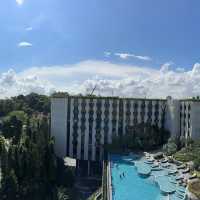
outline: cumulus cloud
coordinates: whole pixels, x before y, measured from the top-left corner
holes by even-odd
[[[109,57],[111,54],[111,52],[107,51],[104,52],[105,57]]]
[[[168,62],[164,63],[162,66],[161,64],[160,72],[165,73],[169,71],[171,65],[173,65],[173,62]]]
[[[182,98],[195,96],[200,94],[200,63],[195,63],[191,70],[186,71],[178,71],[175,69],[170,69],[171,63],[166,63],[161,66],[160,69],[155,69],[147,67],[141,67],[133,65],[115,64],[109,62],[88,60],[73,65],[33,67],[18,73],[11,69],[4,73],[0,74],[0,98],[21,94],[27,94],[31,92],[35,92],[44,94],[48,94],[55,90],[60,91],[67,91],[74,94],[80,93],[87,94],[91,92],[95,85],[97,86],[94,94],[101,95],[109,95],[135,97],[164,98],[169,95],[175,98]]]
[[[184,72],[186,70],[182,67],[179,67],[175,69],[177,70],[175,71],[180,72]]]
[[[148,61],[152,60],[150,57],[146,56],[137,55],[128,53],[116,53],[113,55],[118,56],[122,59],[127,59],[131,57],[141,60]]]
[[[28,42],[20,42],[19,44],[18,42],[18,47],[32,47],[32,44]]]
[[[34,29],[31,27],[26,27],[25,30],[28,31],[32,31]]]
[[[22,94],[28,94],[32,92],[38,93],[41,94],[49,94],[52,90],[53,92],[54,88],[51,83],[47,82],[49,81],[39,79],[37,76],[33,75],[21,76],[18,74],[12,69],[11,69],[6,72],[1,74],[0,77],[0,98],[3,98],[17,95]]]
[[[24,0],[16,0],[16,2],[18,5],[22,5],[24,2]]]

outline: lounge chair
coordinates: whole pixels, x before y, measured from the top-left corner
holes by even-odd
[[[180,176],[176,177],[176,180],[182,180],[183,178],[183,176]]]
[[[169,180],[170,183],[176,184],[178,183],[174,180]]]
[[[170,166],[170,164],[168,163],[162,163],[162,167],[167,168],[171,167]]]
[[[154,164],[150,167],[154,168],[159,167],[159,164],[157,163]]]
[[[185,197],[185,194],[175,193],[176,196],[181,198],[182,199],[186,198]]]
[[[171,173],[171,175],[177,173],[177,170],[172,170],[168,172],[169,176]]]
[[[177,189],[177,191],[184,193],[185,193],[186,189],[184,187],[180,187],[180,185]]]
[[[196,178],[197,176],[197,174],[195,172],[193,175],[189,176],[189,178],[190,180]]]
[[[184,170],[183,169],[182,173],[187,173],[191,170],[188,168]]]
[[[177,169],[183,169],[187,166],[184,165],[180,165],[182,166],[177,166]]]
[[[161,160],[162,163],[164,163],[168,162],[168,159],[164,158],[166,159]]]

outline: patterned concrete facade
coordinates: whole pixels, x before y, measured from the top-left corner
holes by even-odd
[[[112,143],[112,138],[115,136],[122,136],[126,134],[129,127],[142,123],[149,123],[169,130],[172,136],[179,136],[187,138],[198,138],[200,135],[200,125],[199,121],[200,117],[200,102],[192,100],[175,100],[170,97],[166,99],[137,99],[129,98],[107,97],[99,97],[70,96],[63,98],[52,98],[51,105],[51,133],[56,139],[55,147],[58,156],[62,157],[67,156],[81,160],[98,161],[102,159],[103,149],[103,144]]]

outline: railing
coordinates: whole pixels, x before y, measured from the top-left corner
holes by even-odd
[[[101,199],[102,195],[102,188],[100,188],[96,190],[87,200],[101,200],[102,198]]]
[[[106,158],[103,163],[103,171],[102,186],[103,196],[103,200],[112,200],[112,189],[111,174],[111,168],[109,160],[109,156],[108,154],[108,159]]]
[[[107,200],[107,162],[105,159],[103,162],[103,171],[102,184],[103,196],[103,200]]]
[[[111,172],[111,165],[110,167],[111,163],[109,162],[109,158],[108,160],[107,167],[107,199],[105,200],[112,200],[112,187]]]

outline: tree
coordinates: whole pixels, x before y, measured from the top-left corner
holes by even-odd
[[[169,142],[163,146],[163,150],[165,151],[167,155],[171,155],[175,153],[176,153],[177,149],[176,139],[175,138],[171,138],[167,141]]]
[[[10,199],[14,200],[18,199],[23,200],[29,199],[30,200],[50,200],[48,199],[57,200],[58,198],[58,187],[73,187],[74,177],[73,171],[62,163],[58,167],[58,161],[54,151],[54,140],[50,137],[49,126],[50,98],[46,96],[32,93],[26,96],[22,95],[6,100],[0,100],[0,117],[3,116],[1,129],[2,133],[0,137],[0,154],[2,174],[2,184],[0,190],[0,195],[1,199],[10,200]]]
[[[23,125],[22,121],[17,118],[17,116],[13,115],[15,116],[10,116],[6,117],[3,121],[2,128],[2,133],[5,137],[6,138],[14,138],[15,143],[17,143],[20,137],[22,130],[22,125]]]
[[[5,200],[12,200],[16,199],[18,190],[18,183],[17,178],[13,169],[11,169],[9,173],[4,176],[3,176],[1,188],[0,190],[1,198]]]

